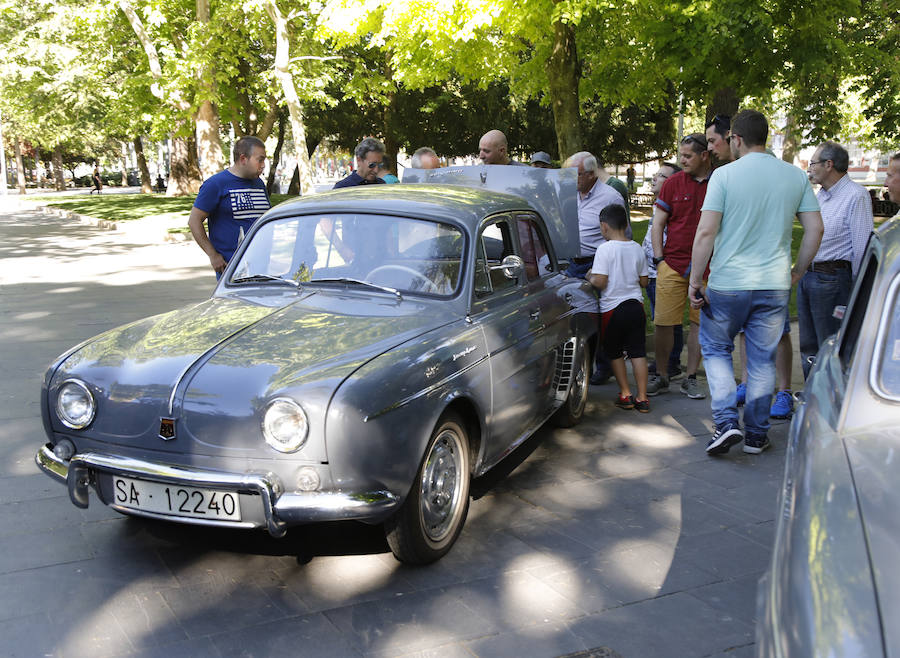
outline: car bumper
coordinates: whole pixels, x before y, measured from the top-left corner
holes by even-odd
[[[354,493],[334,492],[287,492],[278,476],[272,473],[230,473],[140,460],[127,457],[96,453],[77,454],[66,462],[54,453],[51,445],[47,444],[36,453],[35,460],[39,468],[52,478],[67,485],[71,501],[78,507],[87,508],[89,487],[97,485],[97,475],[102,474],[115,475],[176,485],[237,491],[248,491],[258,495],[263,514],[258,521],[223,521],[168,515],[109,504],[113,508],[125,513],[190,524],[238,528],[265,527],[273,537],[282,537],[290,525],[339,520],[377,520],[387,517],[397,506],[399,501],[395,495],[386,491],[375,491]]]

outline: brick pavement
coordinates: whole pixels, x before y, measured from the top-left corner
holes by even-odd
[[[509,476],[496,471],[477,482],[466,528],[450,555],[428,568],[408,568],[394,561],[379,530],[359,524],[331,524],[294,530],[281,542],[260,533],[213,531],[125,518],[95,503],[81,511],[70,504],[64,488],[38,472],[31,457],[44,438],[38,412],[39,381],[48,362],[64,349],[109,327],[207,297],[213,282],[204,257],[193,244],[147,245],[127,236],[32,212],[0,210],[0,330],[4,376],[0,384],[0,622],[3,655],[110,656],[482,656],[551,657],[605,646],[621,656],[752,656],[756,582],[769,558],[777,491],[781,482],[787,421],[775,421],[771,435],[775,448],[755,458],[734,450],[725,458],[709,459],[702,450],[711,431],[708,400],[693,401],[675,392],[654,398],[650,415],[613,408],[613,384],[592,388],[585,423],[570,430],[543,430],[503,465]]]

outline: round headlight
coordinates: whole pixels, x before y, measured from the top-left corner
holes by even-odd
[[[308,422],[306,414],[300,405],[292,400],[280,397],[269,404],[263,418],[263,433],[266,443],[280,452],[287,453],[294,452],[300,449],[306,440],[308,432]]]
[[[56,406],[57,414],[61,422],[66,426],[73,429],[81,429],[89,425],[94,418],[96,407],[93,396],[85,384],[77,380],[68,380],[62,384],[58,390]]]

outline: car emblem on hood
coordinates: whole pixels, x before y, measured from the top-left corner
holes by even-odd
[[[159,433],[159,437],[165,441],[167,441],[175,439],[175,420],[170,418],[161,418]]]

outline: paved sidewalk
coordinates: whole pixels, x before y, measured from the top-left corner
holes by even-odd
[[[613,407],[614,385],[592,387],[586,422],[570,430],[543,430],[501,467],[472,486],[476,494],[463,535],[448,556],[428,568],[408,568],[394,561],[379,529],[357,524],[330,524],[293,530],[283,541],[262,534],[216,531],[125,518],[93,502],[87,511],[72,506],[64,488],[36,471],[32,454],[45,439],[38,412],[39,384],[44,368],[59,352],[107,328],[206,298],[215,283],[203,253],[192,244],[143,245],[129,236],[26,210],[0,210],[0,332],[4,378],[0,382],[0,631],[3,656],[110,656],[499,656],[548,658],[603,646],[626,658],[650,656],[753,656],[756,583],[769,559],[777,492],[781,484],[787,421],[773,421],[773,450],[752,458],[736,449],[722,458],[708,458],[703,451],[711,431],[708,400],[690,400],[675,391],[652,399],[651,414],[621,411]]]

